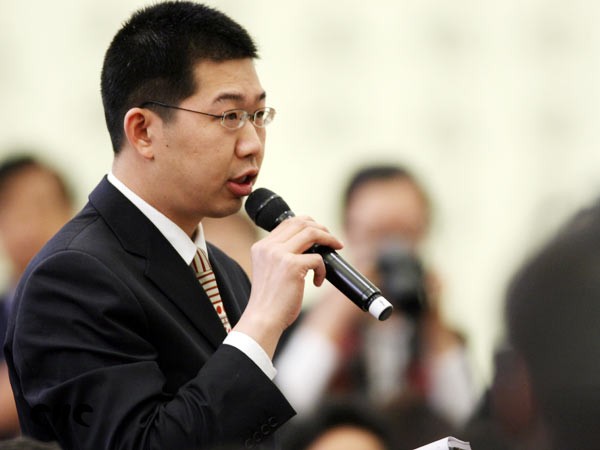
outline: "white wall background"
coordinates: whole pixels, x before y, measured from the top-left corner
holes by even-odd
[[[587,0],[398,0],[347,1],[215,0],[209,1],[249,29],[260,46],[259,74],[279,117],[269,130],[267,156],[260,182],[283,195],[297,212],[308,213],[334,230],[339,230],[337,202],[343,181],[361,163],[388,159],[409,164],[424,179],[436,204],[436,223],[430,241],[428,259],[441,273],[446,283],[445,313],[448,320],[466,332],[480,382],[489,380],[491,353],[501,333],[501,301],[506,282],[523,257],[557,227],[568,214],[595,198],[600,185],[600,126],[600,91],[596,80],[600,79],[600,3]],[[109,168],[112,156],[99,97],[99,75],[104,52],[117,29],[133,10],[149,2],[138,0],[0,0],[0,158],[16,146],[28,146],[64,171],[76,189],[82,206],[88,193]]]

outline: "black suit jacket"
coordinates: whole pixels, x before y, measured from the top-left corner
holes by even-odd
[[[234,347],[222,344],[225,332],[217,315],[191,269],[150,221],[105,178],[92,193],[85,208],[57,234],[30,264],[18,287],[8,330],[5,352],[24,434],[43,440],[57,440],[65,449],[196,449],[217,443],[230,442],[249,448],[273,448],[272,433],[295,413],[271,380],[243,353]],[[239,265],[209,243],[209,254],[230,322],[234,325],[245,307],[250,291],[249,280]]]

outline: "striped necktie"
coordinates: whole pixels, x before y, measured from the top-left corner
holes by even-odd
[[[192,262],[192,266],[198,280],[202,286],[214,307],[227,333],[231,332],[231,326],[227,317],[221,297],[218,288],[215,275],[213,271],[207,256],[203,250],[198,248]]]

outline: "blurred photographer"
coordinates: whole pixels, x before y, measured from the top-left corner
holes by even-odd
[[[361,169],[352,176],[345,190],[343,200],[344,256],[381,289],[384,296],[395,305],[394,314],[386,321],[378,322],[358,309],[331,286],[323,286],[324,296],[310,307],[278,356],[278,375],[275,380],[300,415],[310,413],[324,398],[337,395],[362,395],[378,408],[393,409],[401,417],[406,417],[405,412],[422,407],[436,419],[427,423],[446,423],[447,427],[436,432],[449,432],[466,421],[476,403],[476,395],[468,365],[464,340],[443,323],[438,305],[440,287],[437,277],[424,266],[419,255],[420,249],[426,238],[431,219],[431,204],[425,191],[417,180],[406,168],[393,165],[380,165]]]
[[[419,257],[409,245],[401,239],[390,239],[382,243],[377,255],[376,266],[380,280],[380,287],[386,299],[390,301],[396,309],[413,319],[419,319],[428,307],[427,301],[426,282],[424,269]]]

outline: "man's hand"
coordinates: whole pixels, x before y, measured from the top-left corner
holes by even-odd
[[[314,284],[319,287],[325,279],[326,271],[321,255],[304,252],[315,244],[331,247],[336,250],[342,248],[342,243],[323,226],[306,216],[288,218],[274,229],[268,236],[254,244],[252,248],[252,289],[248,305],[240,320],[234,329],[250,336],[272,357],[281,334],[298,316],[301,309],[305,279],[309,271],[314,271]]]

